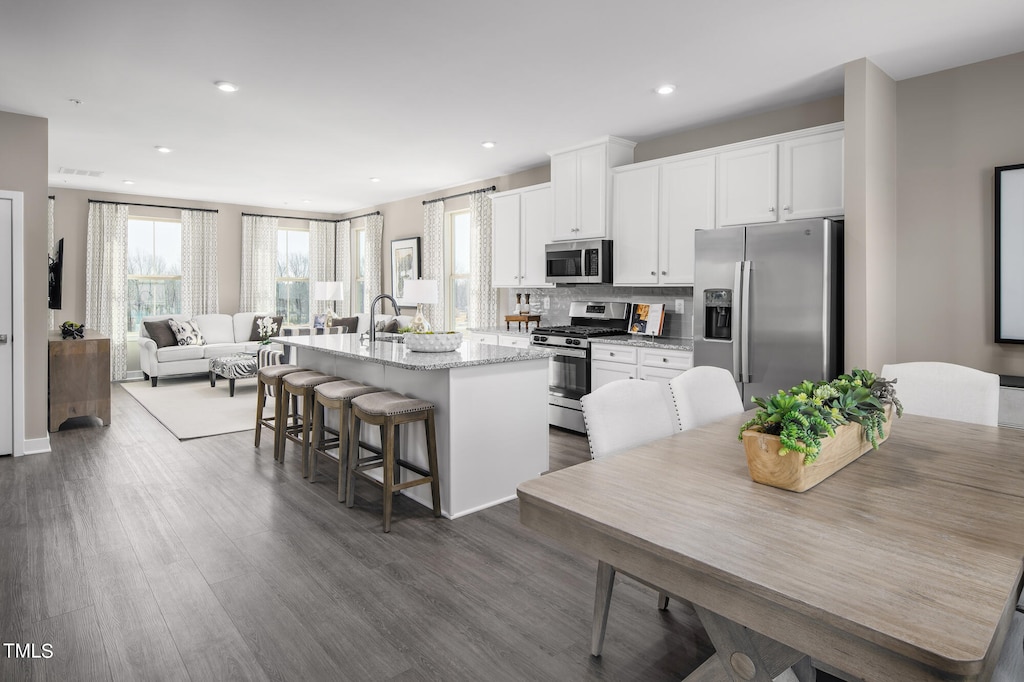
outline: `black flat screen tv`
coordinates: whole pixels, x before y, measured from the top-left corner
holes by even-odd
[[[48,256],[49,261],[48,268],[48,305],[50,309],[61,309],[62,305],[62,280],[63,258],[63,237],[56,244],[55,255]]]

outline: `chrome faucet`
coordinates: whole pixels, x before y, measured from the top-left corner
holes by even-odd
[[[382,293],[376,296],[371,303],[370,308],[370,318],[368,335],[368,339],[370,344],[374,343],[376,339],[375,309],[377,302],[383,299],[387,299],[391,301],[395,310],[396,316],[401,314],[398,303],[394,297],[389,294]],[[383,311],[383,303],[382,305],[382,313]]]

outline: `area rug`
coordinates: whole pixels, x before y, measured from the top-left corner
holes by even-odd
[[[180,440],[198,438],[254,429],[256,398],[256,378],[236,380],[235,396],[230,398],[228,380],[218,379],[216,387],[211,387],[208,379],[193,376],[180,378],[161,378],[157,387],[152,387],[149,381],[127,382],[119,384],[172,433]],[[272,407],[273,401],[269,400],[267,405]]]

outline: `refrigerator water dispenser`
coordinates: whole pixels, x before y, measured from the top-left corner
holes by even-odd
[[[706,289],[704,293],[705,325],[705,339],[731,340],[732,300],[732,289]]]

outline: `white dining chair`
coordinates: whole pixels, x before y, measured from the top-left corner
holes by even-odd
[[[906,413],[991,426],[996,426],[998,421],[999,395],[999,375],[964,366],[942,362],[909,362],[883,365],[880,375],[887,379],[896,379],[896,393]]]
[[[670,397],[666,388],[659,383],[640,380],[622,379],[601,386],[581,399],[583,415],[592,458],[602,457],[671,435],[677,430]]]
[[[659,383],[640,380],[625,379],[607,383],[581,398],[581,404],[592,458],[605,457],[671,435],[677,431],[677,424],[667,387]],[[615,575],[618,569],[604,561],[599,561],[596,584],[592,641],[592,655],[601,656]],[[667,608],[669,596],[656,586],[631,576],[639,582],[659,591],[658,607],[662,610]]]
[[[733,375],[727,369],[711,366],[697,366],[669,380],[670,391],[675,407],[678,430],[683,431],[701,426],[744,411],[744,407]]]

